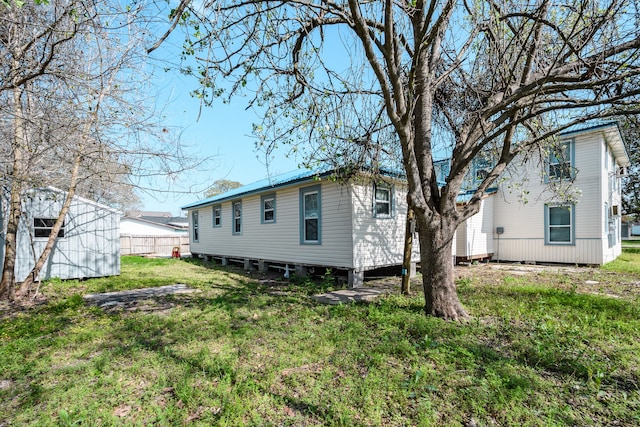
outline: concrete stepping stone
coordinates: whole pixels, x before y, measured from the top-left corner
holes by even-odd
[[[386,294],[385,290],[372,288],[360,287],[358,288],[346,289],[334,291],[322,294],[314,295],[310,298],[320,303],[334,305],[358,302],[370,302],[383,295]]]
[[[129,302],[138,300],[170,295],[177,294],[181,294],[197,292],[198,289],[188,288],[186,284],[176,284],[150,288],[144,288],[131,290],[91,294],[86,295],[82,298],[88,303],[102,306],[106,306]]]

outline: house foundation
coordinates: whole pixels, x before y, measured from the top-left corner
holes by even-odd
[[[308,273],[307,267],[303,265],[297,264],[295,266],[295,272],[296,276],[301,277],[306,277]]]
[[[364,271],[362,270],[358,270],[352,269],[348,271],[348,286],[353,288],[362,287],[364,282]]]

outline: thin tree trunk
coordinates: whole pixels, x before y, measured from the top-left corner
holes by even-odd
[[[13,89],[14,117],[13,148],[13,160],[9,207],[9,212],[6,226],[5,241],[5,252],[3,264],[2,277],[0,281],[0,298],[13,300],[15,297],[15,269],[17,250],[17,239],[20,217],[22,213],[22,205],[21,201],[23,180],[25,165],[24,154],[25,134],[23,116],[22,100],[23,96],[23,89],[20,87]]]
[[[401,291],[403,295],[410,295],[410,285],[411,271],[412,257],[414,220],[414,212],[410,207],[407,212],[404,247]]]
[[[21,212],[21,186],[14,177],[11,187],[8,218],[6,226],[5,241],[5,254],[3,264],[2,277],[0,281],[0,298],[13,300],[15,297],[15,266],[17,251],[17,234]]]
[[[429,224],[420,224],[419,231],[421,250],[421,265],[422,271],[426,314],[450,320],[457,320],[469,317],[458,299],[454,277],[452,248],[455,226],[445,223],[448,221],[435,219]]]

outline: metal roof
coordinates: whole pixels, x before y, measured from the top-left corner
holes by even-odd
[[[226,192],[218,195],[195,202],[181,207],[182,210],[216,204],[253,194],[264,193],[274,189],[296,184],[307,181],[312,181],[329,176],[337,170],[333,168],[325,167],[327,168],[307,169],[299,169],[261,180],[255,182]],[[401,172],[380,169],[380,173],[387,176],[397,177],[404,176]]]
[[[456,199],[456,203],[462,204],[464,203],[468,203],[471,199],[475,193],[475,191],[474,190],[470,190],[459,194]],[[484,192],[484,196],[488,196],[497,193],[498,189],[497,187],[493,187],[488,189]]]
[[[583,133],[599,131],[604,134],[606,142],[611,148],[616,160],[621,166],[626,167],[630,166],[630,160],[618,126],[617,122],[613,121],[593,123],[595,122],[577,124],[560,133],[559,136],[563,137],[567,137]]]
[[[234,189],[228,191],[215,196],[204,199],[181,207],[182,210],[214,204],[248,195],[263,192],[280,187],[318,178],[325,176],[333,172],[329,170],[303,170],[299,169],[265,179]]]

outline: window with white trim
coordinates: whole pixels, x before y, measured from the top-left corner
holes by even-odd
[[[319,185],[300,189],[300,240],[301,244],[321,244],[321,187]]]
[[[373,216],[377,218],[390,218],[392,215],[392,187],[387,184],[374,184]]]
[[[34,237],[41,238],[48,238],[50,234],[57,219],[55,218],[34,218]],[[58,233],[57,237],[60,238],[65,236],[65,223],[63,219],[63,223]]]
[[[573,245],[575,242],[575,206],[570,204],[555,204],[551,205],[545,205],[545,244],[550,245]]]
[[[192,211],[192,237],[194,242],[198,242],[199,240],[199,226],[198,211],[194,211],[193,213]]]
[[[261,223],[276,223],[276,199],[275,194],[270,194],[268,195],[261,196]]]
[[[221,221],[221,215],[222,208],[221,210],[221,205],[214,205],[212,209],[213,213],[213,228],[217,228],[222,226]]]
[[[232,233],[237,235],[242,233],[242,201],[237,201],[232,204],[233,208],[232,210],[233,214],[233,228]]]

